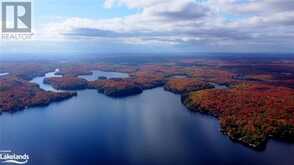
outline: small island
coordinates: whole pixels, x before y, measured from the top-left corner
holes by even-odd
[[[78,90],[85,89],[88,87],[88,83],[87,80],[81,78],[75,77],[51,77],[49,78],[45,78],[43,82],[43,83],[48,84],[54,87],[55,89],[60,90]]]
[[[58,90],[72,90],[91,89],[95,89],[104,94],[111,97],[125,97],[139,94],[143,92],[143,90],[163,86],[166,81],[164,74],[160,75],[155,75],[151,73],[145,74],[145,71],[141,72],[135,72],[137,71],[132,72],[132,76],[129,78],[113,78],[107,79],[107,77],[101,76],[97,80],[93,81],[89,81],[85,79],[77,77],[79,76],[72,72],[73,70],[79,73],[84,73],[88,72],[91,73],[91,71],[83,70],[86,68],[81,66],[81,71],[79,71],[79,68],[72,67],[68,70],[62,69],[66,74],[62,77],[53,77],[45,78],[43,83],[51,85]],[[115,71],[116,67],[112,68],[107,65],[106,69],[109,71]],[[73,74],[75,76],[69,76]],[[123,67],[126,68],[128,67]],[[56,73],[59,74],[61,73]]]
[[[131,79],[109,79],[107,80],[98,80],[89,82],[89,88],[96,89],[101,93],[102,93],[108,96],[115,97],[124,97],[139,94],[143,92],[142,88],[134,83]]]

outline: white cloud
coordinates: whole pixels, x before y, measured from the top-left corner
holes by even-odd
[[[294,1],[292,0],[208,0],[208,4],[215,7],[225,11],[234,13],[235,14],[259,14],[281,12],[288,11],[292,11],[294,8]]]
[[[243,48],[243,50],[255,49],[268,50],[268,47],[278,49],[287,47],[292,50],[294,31],[294,12],[294,0],[209,0],[205,1],[187,0],[105,0],[104,6],[110,10],[117,5],[132,8],[140,9],[140,13],[122,17],[106,19],[69,18],[59,22],[50,23],[37,31],[39,39],[48,39],[52,38],[60,40],[74,39],[83,40],[93,39],[100,40],[110,40],[130,44],[166,44],[170,45],[181,44],[197,47],[205,47],[209,49],[225,49],[229,51],[235,48]]]
[[[105,0],[104,2],[104,6],[107,8],[111,8],[115,5],[124,5],[128,7],[129,8],[145,8],[150,7],[164,3],[168,3],[175,0]],[[186,0],[182,0],[184,1]]]

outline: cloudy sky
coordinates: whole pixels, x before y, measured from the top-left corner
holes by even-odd
[[[68,0],[33,0],[33,26],[34,36],[32,40],[20,41],[0,41],[1,53],[18,52],[62,52],[67,53],[76,52],[85,53],[96,52],[100,53],[111,52],[226,52],[294,52],[294,0],[82,0],[78,1]]]

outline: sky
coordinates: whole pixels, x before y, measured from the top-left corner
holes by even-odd
[[[11,53],[111,53],[130,52],[134,53],[139,52],[147,53],[174,52],[227,52],[256,53],[260,52],[283,53],[292,53],[294,49],[294,0],[78,0],[32,0],[33,8],[33,31],[34,35],[31,40],[19,41],[14,41],[0,40],[0,54]]]

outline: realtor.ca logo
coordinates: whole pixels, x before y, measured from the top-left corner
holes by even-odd
[[[23,154],[18,154],[11,152],[13,151],[7,150],[8,151],[4,150],[3,150],[1,151],[0,152],[0,163],[5,164],[26,164],[28,163],[30,158],[29,159],[29,155],[25,153]]]
[[[32,36],[32,3],[30,2],[26,2],[22,1],[16,2],[8,1],[6,2],[2,2],[1,5],[1,15],[2,13],[1,22],[1,28],[2,34],[1,32],[2,39],[7,40],[21,40],[30,39]]]

